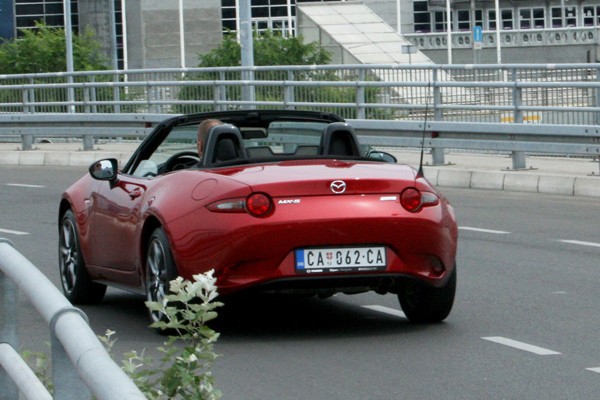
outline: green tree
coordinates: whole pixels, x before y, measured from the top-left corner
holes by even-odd
[[[254,65],[258,66],[277,65],[318,65],[330,63],[331,55],[316,42],[305,44],[303,36],[293,37],[285,37],[277,32],[268,30],[260,33],[255,33],[253,38],[254,56]],[[203,55],[199,55],[200,62],[198,67],[216,67],[241,66],[241,47],[235,35],[227,34],[217,48]]]
[[[0,74],[18,74],[52,72],[63,72],[67,70],[66,63],[66,42],[64,29],[46,26],[44,23],[38,22],[35,29],[25,30],[22,38],[5,41],[0,45]],[[107,70],[107,60],[102,57],[100,50],[101,44],[94,39],[95,33],[88,27],[81,33],[73,35],[73,51],[74,69],[78,71]]]

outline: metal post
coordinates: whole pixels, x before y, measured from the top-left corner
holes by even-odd
[[[65,25],[66,45],[66,56],[67,72],[71,74],[74,70],[72,37],[71,4],[71,0],[63,0],[64,21]],[[75,98],[74,93],[74,87],[68,87],[68,99],[69,103],[73,103]],[[68,107],[68,113],[75,113],[75,108],[73,104]],[[67,78],[69,84],[73,84],[73,76],[69,75]]]
[[[116,21],[114,0],[109,0],[109,9],[110,17],[109,17],[111,28],[111,54],[113,70],[118,70],[118,60],[116,30]]]
[[[285,109],[295,109],[295,107],[290,105],[289,104],[295,101],[295,86],[289,84],[284,86],[284,99]],[[288,76],[288,81],[292,81],[292,83],[295,79],[294,72],[295,71],[289,70],[287,74]]]
[[[118,85],[114,85],[113,88],[113,97],[115,102],[114,107],[114,113],[119,114],[117,113],[121,113],[121,109],[120,104],[117,103],[120,101],[120,89]],[[115,73],[113,75],[113,81],[115,84],[119,82],[119,75]]]
[[[293,22],[292,11],[291,0],[287,0],[287,4],[288,24],[288,35],[289,37],[293,37],[294,35],[294,31],[292,26]]]
[[[439,69],[435,68],[432,72],[432,79],[434,84],[433,89],[434,109],[434,120],[439,121],[443,120],[443,114],[442,109],[438,107],[442,102],[441,89],[435,85],[436,81],[437,83]],[[445,162],[444,148],[438,148],[436,147],[431,149],[432,155],[432,161],[434,165],[443,165]]]
[[[501,56],[501,38],[500,34],[501,26],[500,12],[499,5],[499,0],[495,0],[496,23],[496,33],[497,59],[497,63],[500,64],[502,63]]]
[[[446,0],[447,22],[447,33],[448,55],[448,64],[452,64],[452,34],[451,30],[452,26],[451,19],[451,13],[450,0]]]
[[[27,89],[23,89],[22,91],[22,95],[23,113],[26,114],[30,112],[30,111],[29,104],[28,106],[29,100],[28,101],[29,94],[29,90]]]
[[[15,285],[5,274],[0,271],[0,342],[9,344],[14,350],[19,348],[17,332],[17,321],[18,315],[17,311],[18,305],[18,291]],[[19,398],[19,392],[17,386],[3,368],[0,368],[0,396],[0,400],[10,400]],[[0,241],[12,245],[8,240],[0,238]]]
[[[515,68],[511,69],[512,81],[515,85],[513,87],[513,104],[514,108],[513,115],[513,123],[523,123],[523,111],[520,109],[522,105],[522,89],[516,85],[517,81],[517,72]]]
[[[438,106],[442,105],[441,88],[434,84],[438,81],[438,69],[434,68],[432,71],[433,95],[434,121],[443,121],[443,116],[442,109]],[[429,96],[429,93],[426,94]]]
[[[220,100],[223,102],[227,101],[227,87],[225,84],[221,85],[220,86]],[[219,78],[223,83],[226,79],[226,76],[224,71],[220,71],[219,74]],[[218,110],[222,111],[226,111],[227,109],[227,105],[225,104],[220,104]]]
[[[90,88],[88,87],[84,87],[83,96],[84,94],[84,112],[87,113],[85,114],[90,113],[90,104],[89,106],[90,98]]]
[[[596,93],[595,105],[596,107],[600,107],[600,87],[595,89],[595,95]],[[595,125],[600,125],[600,112],[597,112],[595,116],[596,121]],[[596,81],[600,83],[600,68],[596,68]]]
[[[94,137],[90,135],[87,135],[83,136],[83,150],[85,151],[89,151],[94,150]]]
[[[183,4],[183,0],[179,0],[179,16],[180,50],[180,58],[181,68],[185,68],[186,67],[185,58],[185,40],[184,27]]]
[[[28,99],[30,103],[31,104],[35,103],[35,90],[34,88],[30,88],[28,94]],[[36,112],[36,109],[34,105],[30,105],[32,106],[28,106],[28,112],[32,113],[32,114]],[[29,83],[34,86],[35,82],[34,78],[30,78],[30,79]]]
[[[29,134],[25,134],[23,135],[22,136],[22,150],[32,150],[33,139],[33,135]]]
[[[252,29],[251,18],[251,7],[250,0],[240,0],[239,5],[240,20],[241,30],[240,34],[241,56],[241,66],[250,68],[254,66]],[[249,84],[253,79],[253,71],[250,69],[242,71],[242,80],[246,81],[249,83],[242,87],[242,101],[255,102],[255,88]],[[249,104],[242,107],[245,109],[252,108]]]
[[[396,12],[397,28],[396,30],[398,34],[401,34],[401,0],[396,0]]]
[[[127,33],[127,29],[126,6],[126,0],[121,0],[121,13],[122,35],[122,40],[123,62],[123,69],[126,70],[128,69],[128,55],[127,42],[128,38]]]
[[[94,103],[97,101],[96,91],[96,87],[94,86],[93,86],[89,89],[91,89],[90,97],[90,101]],[[97,113],[97,106],[98,105],[94,104],[92,106],[92,113]],[[95,83],[95,77],[96,76],[92,75],[90,77],[90,83]]]
[[[512,159],[513,169],[516,170],[522,169],[526,169],[526,153],[519,151],[513,151],[512,154]]]
[[[358,119],[366,119],[366,111],[364,106],[365,100],[365,87],[363,86],[357,85],[356,90],[356,106],[357,104],[356,117]],[[364,81],[364,70],[360,68],[358,76],[358,82]]]

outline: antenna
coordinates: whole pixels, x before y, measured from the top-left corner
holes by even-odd
[[[431,80],[428,81],[426,97],[425,112],[423,129],[422,138],[422,145],[420,157],[419,167],[416,178],[424,177],[423,166],[424,153],[425,143],[425,135],[427,123],[428,111],[429,102],[428,99],[429,93],[431,86]]]

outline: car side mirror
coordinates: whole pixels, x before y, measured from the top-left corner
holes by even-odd
[[[111,181],[116,179],[118,171],[118,160],[110,158],[112,159],[105,159],[97,161],[90,166],[89,171],[91,175],[94,179],[105,181]]]
[[[367,156],[368,158],[389,163],[397,163],[397,158],[392,155],[388,153],[379,151],[370,151]]]

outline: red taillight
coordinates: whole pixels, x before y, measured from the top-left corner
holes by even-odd
[[[401,194],[401,204],[407,211],[412,212],[417,212],[420,208],[422,203],[422,199],[421,194],[417,189],[413,188],[406,188]]]
[[[254,216],[258,217],[262,217],[267,215],[271,211],[272,207],[272,202],[270,197],[265,194],[261,193],[254,193],[247,198],[246,203],[246,208],[249,213]]]
[[[401,194],[400,200],[402,205],[407,211],[412,212],[416,212],[425,207],[434,206],[439,204],[439,199],[434,193],[426,192],[421,193],[418,189],[414,188],[406,188]]]

